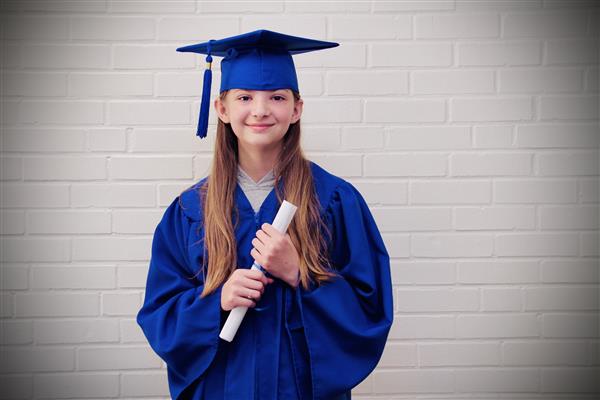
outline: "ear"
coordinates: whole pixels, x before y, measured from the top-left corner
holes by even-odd
[[[304,100],[300,99],[299,100],[295,102],[292,116],[291,123],[296,123],[300,118],[302,114],[303,108],[303,101]]]
[[[230,119],[224,102],[218,97],[214,100],[214,105],[215,111],[216,111],[219,118],[220,119],[225,123],[230,123]]]

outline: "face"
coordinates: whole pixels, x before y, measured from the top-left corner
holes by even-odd
[[[254,90],[232,89],[227,92],[223,102],[219,97],[215,101],[215,108],[219,117],[223,122],[231,124],[232,129],[238,139],[238,145],[250,151],[261,151],[279,148],[290,124],[297,122],[300,118],[303,104],[302,100],[294,101],[293,93],[290,89],[268,90]]]

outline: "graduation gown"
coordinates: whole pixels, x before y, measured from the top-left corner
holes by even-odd
[[[296,399],[333,400],[350,399],[350,390],[367,377],[377,365],[382,354],[393,319],[393,307],[389,257],[378,229],[363,197],[350,183],[329,173],[315,163],[310,162],[322,216],[333,235],[328,245],[330,260],[341,276],[320,286],[313,285],[307,290],[300,285],[295,289],[277,278],[267,286],[256,308],[249,308],[231,344],[220,339],[219,333],[229,313],[222,310],[220,304],[222,285],[216,291],[204,298],[199,297],[203,288],[202,273],[195,275],[202,263],[204,229],[198,190],[189,190],[178,196],[167,208],[155,231],[143,305],[137,315],[137,320],[153,350],[166,362],[170,392],[173,399]],[[253,265],[251,241],[264,222],[272,223],[279,206],[274,187],[256,214],[238,184],[235,195],[240,220],[236,231],[238,268],[249,268]],[[203,178],[192,188],[197,189],[207,178]]]

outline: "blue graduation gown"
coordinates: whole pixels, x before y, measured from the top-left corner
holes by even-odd
[[[151,347],[167,364],[170,393],[173,399],[296,399],[333,400],[350,399],[350,390],[367,377],[377,365],[382,354],[393,318],[393,307],[389,257],[378,229],[363,197],[350,183],[329,173],[311,161],[311,168],[323,217],[333,235],[329,245],[330,260],[341,276],[319,287],[314,285],[307,290],[299,286],[295,289],[277,278],[268,286],[255,308],[250,308],[231,343],[221,340],[218,335],[229,313],[220,309],[221,288],[204,298],[199,297],[203,287],[202,274],[193,277],[202,263],[203,247],[201,239],[204,233],[198,190],[185,191],[169,205],[154,234],[144,302],[136,318]],[[279,206],[274,189],[269,194],[256,214],[238,184],[235,195],[240,219],[236,231],[238,266],[243,269],[252,267],[251,241],[264,222],[272,223]],[[194,185],[194,190],[204,182],[205,178]]]

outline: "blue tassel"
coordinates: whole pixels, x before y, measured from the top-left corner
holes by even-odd
[[[210,53],[206,58],[207,65],[204,74],[202,96],[199,115],[199,120],[197,130],[197,136],[203,138],[207,136],[207,132],[210,102],[212,75],[211,67],[212,59]]]

